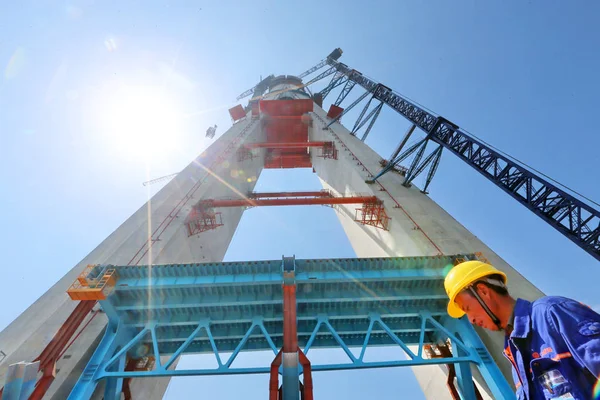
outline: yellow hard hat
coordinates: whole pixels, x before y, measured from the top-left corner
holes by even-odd
[[[444,283],[445,289],[449,299],[447,310],[449,315],[454,318],[459,318],[466,314],[455,302],[455,299],[458,294],[473,283],[485,277],[492,275],[497,275],[501,276],[504,283],[506,284],[507,278],[505,274],[491,265],[477,260],[460,263],[452,268],[446,277]]]

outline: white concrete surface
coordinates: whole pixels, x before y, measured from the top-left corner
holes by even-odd
[[[188,238],[184,221],[192,206],[201,198],[229,197],[252,190],[262,170],[263,160],[259,157],[238,164],[236,152],[243,142],[263,141],[260,121],[251,121],[249,116],[234,125],[204,152],[127,220],[77,265],[68,272],[22,314],[0,333],[0,348],[7,355],[0,364],[0,382],[4,382],[4,376],[9,364],[25,360],[32,360],[39,355],[77,304],[67,296],[66,291],[87,264],[102,264],[127,265],[148,240],[148,224],[154,232],[200,179],[204,181],[193,194],[175,216],[145,257],[135,261],[133,265],[222,261],[242,214],[242,209],[231,209],[221,210],[225,227]],[[85,365],[85,358],[91,356],[90,346],[94,347],[106,324],[106,316],[99,314],[57,364],[57,377],[44,398],[53,399],[64,399]],[[137,390],[136,398],[161,399],[168,381],[164,379],[155,381],[133,382],[132,386]],[[229,150],[226,159],[213,167],[211,171],[207,169],[248,124],[252,124],[235,147]],[[148,220],[148,207],[150,207],[150,224]],[[240,175],[231,171],[243,171]]]
[[[388,231],[355,223],[355,205],[338,207],[338,217],[358,257],[423,256],[442,254],[451,254],[481,252],[495,266],[507,274],[509,282],[509,290],[513,296],[531,300],[541,297],[543,293],[532,284],[426,195],[416,187],[407,188],[402,185],[404,177],[391,171],[379,179],[380,184],[365,184],[370,174],[376,174],[381,168],[379,163],[382,157],[353,135],[341,123],[335,123],[327,130],[322,130],[329,121],[324,110],[315,105],[312,128],[309,133],[310,141],[335,141],[338,152],[338,161],[313,156],[313,165],[324,187],[340,194],[365,193],[379,197],[383,201],[388,215],[391,219]],[[451,399],[445,384],[445,372],[439,367],[419,367],[413,369],[421,387],[428,399]],[[511,367],[502,354],[504,337],[502,332],[493,332],[477,329],[480,336],[508,381],[512,384]],[[397,209],[396,202],[402,207]]]

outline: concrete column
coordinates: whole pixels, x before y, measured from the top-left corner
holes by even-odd
[[[142,265],[150,263],[176,263],[221,262],[242,215],[242,208],[222,210],[225,226],[188,238],[184,221],[192,206],[200,199],[229,196],[235,197],[253,190],[264,163],[261,157],[238,162],[237,149],[244,143],[265,142],[260,120],[252,120],[249,116],[235,124],[120,226],[14,321],[0,333],[0,349],[8,355],[0,362],[0,382],[4,381],[8,365],[21,361],[30,361],[39,355],[77,304],[68,298],[66,291],[87,264],[109,263],[117,265]],[[85,363],[103,330],[106,323],[105,315],[98,315],[57,363],[57,375],[45,398],[63,399],[78,378]],[[168,384],[168,377],[154,380],[132,380],[132,389],[137,397],[148,399],[161,399]],[[148,252],[144,248],[148,239],[148,232],[156,232],[153,236],[156,240]],[[199,181],[202,182],[195,191],[190,192]]]
[[[338,160],[322,159],[315,150],[311,150],[314,168],[322,183],[323,187],[341,195],[360,193],[376,196],[383,200],[386,211],[391,220],[387,231],[355,222],[355,206],[341,206],[336,208],[339,219],[358,257],[432,256],[438,254],[453,254],[481,252],[494,266],[507,273],[511,295],[529,300],[540,298],[544,294],[426,195],[416,187],[407,188],[401,185],[404,178],[392,171],[380,178],[378,183],[366,185],[365,181],[381,169],[380,160],[385,159],[355,137],[341,123],[335,123],[327,130],[322,129],[330,122],[324,110],[315,105],[312,128],[309,132],[310,141],[334,141],[338,152]],[[445,386],[445,374],[440,367],[413,367],[418,381],[428,399],[442,400],[451,398]],[[511,368],[502,355],[504,333],[486,331],[476,328],[479,335],[508,381],[512,383]],[[482,394],[489,392],[479,374],[474,374],[477,384],[483,389]]]

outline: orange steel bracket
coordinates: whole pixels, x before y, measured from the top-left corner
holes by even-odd
[[[313,390],[312,373],[311,364],[309,360],[299,347],[298,349],[299,359],[300,364],[303,368],[304,381],[302,387],[303,392],[302,393],[303,400],[313,400]]]
[[[88,278],[89,274],[94,267],[93,265],[88,265],[86,268],[69,288],[66,292],[72,300],[105,300],[106,298],[113,290],[117,280],[116,270],[113,268],[108,268],[98,278],[90,279]]]
[[[281,349],[273,361],[271,365],[270,373],[269,390],[269,400],[279,400],[279,374],[278,370],[282,363],[282,351]]]
[[[69,341],[75,333],[77,329],[96,304],[96,301],[81,301],[76,307],[71,314],[59,329],[53,338],[43,351],[34,361],[40,361],[40,366],[39,368],[42,373],[42,377],[38,381],[32,394],[28,400],[41,400],[55,378],[55,369],[56,363],[60,357],[72,342]]]

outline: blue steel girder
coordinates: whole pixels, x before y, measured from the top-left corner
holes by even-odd
[[[216,322],[237,323],[251,321],[254,315],[262,315],[266,321],[279,321],[282,310],[281,305],[263,305],[248,307],[237,305],[217,308],[213,307],[209,308],[197,307],[181,309],[151,309],[147,311],[139,310],[127,310],[127,317],[132,325],[138,326],[143,325],[145,320],[149,318],[161,324],[181,324],[207,317]],[[298,307],[298,320],[314,318],[314,314],[325,307],[329,316],[334,319],[346,319],[364,315],[375,306],[389,312],[388,317],[402,317],[419,315],[419,310],[426,308],[433,308],[432,315],[441,316],[446,312],[443,308],[445,304],[443,300],[427,301],[386,301],[374,305],[374,301],[362,302],[350,302],[326,304],[305,304]]]
[[[249,288],[241,286],[230,288],[216,288],[172,289],[168,291],[168,297],[159,297],[166,291],[161,288],[153,288],[146,291],[146,297],[139,297],[136,291],[123,292],[118,294],[118,298],[115,302],[115,308],[120,311],[154,309],[208,307],[219,306],[223,307],[236,305],[242,302],[246,305],[262,305],[279,304],[281,299],[281,285],[268,285]],[[328,302],[371,301],[377,301],[445,299],[445,293],[437,286],[417,288],[391,284],[383,282],[377,282],[376,284],[368,283],[358,286],[354,282],[341,285],[333,284],[317,284],[298,285],[298,290],[303,297],[297,304],[316,304]],[[375,292],[379,295],[375,299],[371,293]]]
[[[445,319],[447,301],[443,288],[444,275],[457,259],[475,259],[473,255],[426,257],[311,260],[297,260],[293,258],[269,261],[139,266],[116,266],[100,265],[93,268],[87,277],[94,278],[108,267],[117,269],[118,280],[111,294],[100,303],[110,322],[102,341],[72,392],[70,399],[87,399],[100,379],[107,379],[105,394],[107,400],[116,398],[124,378],[167,376],[268,373],[270,368],[236,368],[234,362],[241,351],[272,351],[275,355],[283,345],[283,293],[284,271],[293,271],[296,287],[298,343],[306,355],[311,349],[342,348],[349,358],[346,363],[312,365],[313,371],[456,363],[460,365],[473,364],[487,369],[488,384],[503,398],[511,398],[505,390],[508,385],[493,363],[484,363],[487,352],[466,320],[459,322]],[[200,353],[215,355],[218,367],[212,369],[172,370],[168,369],[181,354]],[[380,362],[365,362],[363,357],[368,346],[398,346],[406,352],[408,359]],[[446,359],[423,358],[423,345],[451,339],[455,347],[461,349],[461,355]],[[153,355],[157,361],[153,371],[124,371],[126,357],[135,358]],[[472,340],[466,345],[455,337],[457,333]],[[359,348],[360,356],[354,354],[350,348]],[[160,357],[171,356],[161,365]],[[417,346],[414,352],[407,346]]]
[[[329,65],[355,82],[417,126],[427,134],[427,138],[441,145],[449,150],[535,214],[591,255],[595,259],[600,260],[600,211],[554,185],[535,173],[513,161],[489,146],[474,138],[449,121],[426,110],[397,93],[335,60],[328,59]]]

